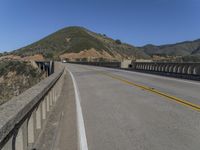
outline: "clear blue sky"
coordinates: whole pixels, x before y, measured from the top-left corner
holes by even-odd
[[[108,34],[107,35],[116,39],[120,39],[125,42],[138,46],[144,45],[150,43],[158,45],[162,44],[178,42],[188,40],[192,40],[200,38],[200,0],[97,0],[22,0],[0,0],[0,52],[16,49],[36,41],[57,30],[64,27],[73,25],[85,27],[96,32]]]

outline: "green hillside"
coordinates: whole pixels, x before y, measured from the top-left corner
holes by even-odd
[[[120,60],[126,58],[132,59],[139,58],[150,58],[155,55],[163,57],[171,57],[176,59],[177,55],[179,59],[181,56],[184,61],[198,61],[200,58],[200,40],[191,41],[187,41],[179,43],[158,46],[150,44],[142,47],[137,47],[124,43],[119,40],[113,39],[101,33],[96,33],[89,30],[85,28],[81,27],[73,26],[75,27],[68,27],[60,30],[32,44],[20,49],[14,51],[8,54],[18,55],[22,57],[30,56],[34,56],[36,54],[40,54],[46,59],[52,59],[59,60],[63,56],[68,59],[68,58],[83,59],[85,60],[89,58],[94,58],[98,57],[98,61],[102,57],[103,59]],[[92,50],[93,51],[88,52],[86,51]]]
[[[41,54],[46,58],[54,59],[58,59],[61,54],[74,52],[72,53],[78,53],[84,50],[87,50],[93,48],[97,51],[100,52],[105,51],[114,57],[117,53],[123,57],[132,57],[136,56],[142,58],[146,58],[148,57],[144,52],[140,51],[135,47],[127,44],[121,43],[118,39],[118,41],[107,37],[106,35],[94,33],[82,27],[69,27],[58,31],[52,34],[41,40],[23,48],[17,50],[12,53],[15,54],[22,56],[28,56],[36,54]]]
[[[138,49],[142,50],[147,54],[152,56],[153,55],[157,54],[173,56],[183,56],[194,55],[200,53],[200,38],[199,40],[191,41],[187,41],[179,43],[166,45],[157,46],[153,45],[147,45],[143,47],[141,47]]]

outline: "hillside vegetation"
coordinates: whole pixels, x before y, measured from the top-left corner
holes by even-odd
[[[44,73],[33,67],[29,62],[15,61],[11,61],[3,60],[5,61],[0,61],[0,104],[1,104],[7,101],[13,97],[18,95],[27,89],[31,87],[37,83],[45,77]]]
[[[82,27],[68,27],[60,30],[32,44],[20,49],[14,51],[10,53],[8,53],[9,57],[14,57],[17,59],[19,59],[26,60],[32,59],[37,60],[52,59],[57,60],[64,59],[76,61],[82,60],[83,61],[120,61],[123,59],[152,59],[156,58],[156,61],[160,61],[164,60],[169,61],[175,61],[198,62],[200,59],[200,40],[182,42],[180,43],[164,45],[158,46],[150,44],[142,47],[136,47],[122,42],[118,39],[113,39],[103,34],[93,32],[87,29]]]
[[[156,54],[172,56],[182,56],[195,55],[200,54],[200,38],[199,40],[191,41],[187,41],[179,43],[166,45],[157,46],[153,45],[147,45],[143,47],[140,47],[140,50],[143,50],[146,54],[151,55],[151,56]]]
[[[23,57],[37,54],[41,54],[47,59],[59,59],[61,55],[64,57],[69,55],[62,55],[64,54],[68,54],[73,53],[73,56],[81,52],[84,54],[78,54],[80,58],[86,58],[90,57],[93,58],[100,57],[110,59],[114,59],[118,60],[123,58],[134,57],[137,55],[137,57],[143,58],[147,58],[149,56],[144,53],[140,51],[135,47],[118,41],[107,37],[106,35],[98,34],[81,27],[69,27],[58,31],[37,42],[13,52],[13,54],[22,56]],[[85,54],[88,50],[93,50],[89,54]]]

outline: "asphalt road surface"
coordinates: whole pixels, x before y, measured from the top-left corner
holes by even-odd
[[[200,83],[198,82],[184,80],[139,73],[107,68],[70,64],[65,64],[69,71],[71,71],[75,78],[80,95],[80,101],[82,109],[82,113],[84,122],[88,148],[90,150],[200,150],[200,144]]]

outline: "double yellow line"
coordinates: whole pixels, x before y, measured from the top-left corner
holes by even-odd
[[[129,85],[137,87],[155,94],[160,95],[169,99],[170,100],[174,101],[185,106],[192,108],[193,110],[200,111],[200,105],[197,105],[190,102],[186,100],[184,100],[182,99],[168,94],[157,90],[153,88],[152,88],[142,85],[137,84],[129,81],[118,76],[105,73],[101,73],[103,74],[110,77],[114,79],[116,79],[125,83]]]
[[[151,92],[169,99],[170,100],[174,101],[178,103],[188,107],[192,109],[200,112],[200,105],[195,104],[188,101],[168,94],[160,91],[153,88],[152,88],[142,85],[137,84],[133,82],[127,81],[129,80],[124,79],[121,77],[114,75],[113,75],[106,73],[100,73],[103,74],[117,80],[122,81],[122,82],[132,86],[137,87],[144,90]]]
[[[128,81],[128,80],[116,75],[114,75],[105,71],[101,71],[93,69],[87,67],[83,67],[83,68],[94,71],[98,72],[98,73],[112,78],[120,81],[129,85],[140,88],[140,89],[145,90],[158,95],[162,96],[166,98],[168,98],[168,100],[170,100],[185,106],[192,109],[200,112],[200,105],[195,104],[190,102],[187,100],[182,99],[160,91],[150,87],[134,83],[135,82]]]

